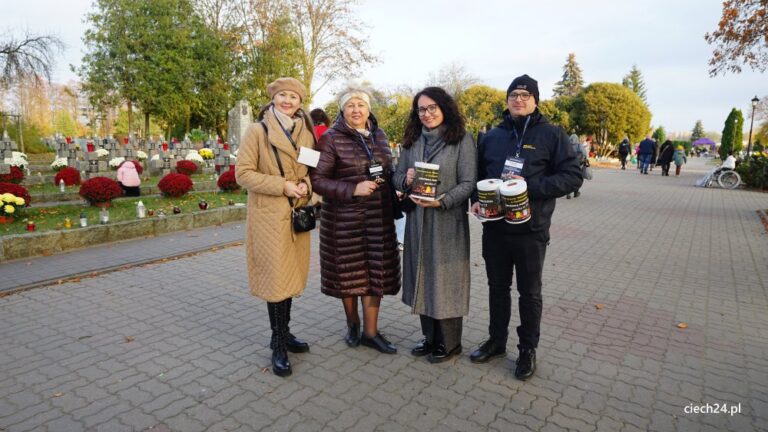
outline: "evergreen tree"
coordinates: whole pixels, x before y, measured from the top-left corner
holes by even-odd
[[[697,120],[691,134],[691,141],[693,142],[703,137],[704,137],[705,132],[701,120]]]
[[[743,127],[744,119],[741,111],[735,108],[733,108],[726,120],[722,135],[721,145],[719,151],[720,158],[724,160],[732,150],[735,154],[742,150],[743,146]]]
[[[666,134],[665,130],[663,126],[659,126],[653,133],[652,138],[654,138],[657,142],[662,143],[666,140]]]
[[[643,102],[647,103],[645,83],[641,72],[636,65],[633,66],[629,73],[624,77],[622,81],[622,85],[628,88],[638,95],[642,100]]]
[[[582,75],[582,71],[575,59],[575,53],[569,53],[567,61],[563,68],[563,73],[561,81],[557,82],[553,91],[555,99],[564,96],[574,97],[582,90],[584,83]]]

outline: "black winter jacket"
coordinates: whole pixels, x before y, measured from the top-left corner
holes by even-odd
[[[553,125],[536,109],[529,117],[528,126],[522,138],[522,146],[520,155],[525,161],[522,175],[527,183],[532,215],[530,221],[522,224],[508,224],[504,220],[485,222],[484,226],[488,228],[504,229],[509,232],[546,232],[547,236],[555,206],[555,199],[575,191],[582,185],[583,180],[576,155],[572,149],[567,135],[561,128]],[[512,129],[516,124],[506,109],[503,122],[478,139],[478,180],[500,178],[507,157],[515,154],[517,143]],[[522,123],[518,122],[517,132],[522,133]]]

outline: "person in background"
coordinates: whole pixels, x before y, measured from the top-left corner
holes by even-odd
[[[140,189],[141,181],[133,161],[127,160],[120,164],[117,171],[117,180],[124,192],[124,195],[130,197],[136,197],[140,196]]]
[[[583,144],[579,143],[579,139],[576,134],[572,134],[569,138],[572,148],[577,157],[577,160],[579,165],[579,169],[582,170],[587,163],[588,159],[590,144],[589,137]],[[581,195],[579,186],[573,193],[573,198],[577,198]],[[566,199],[571,199],[571,195],[569,192],[566,196]]]
[[[669,171],[672,161],[674,154],[674,149],[671,140],[666,140],[662,145],[659,150],[658,163],[661,167],[662,171],[662,176],[669,176]]]
[[[406,192],[413,186],[416,162],[425,162],[439,165],[437,190],[438,198],[432,201],[410,197],[417,206],[407,216],[405,248],[403,259],[403,303],[411,307],[411,312],[419,315],[423,337],[410,352],[416,357],[426,356],[430,364],[443,362],[461,353],[462,319],[469,311],[470,289],[470,238],[467,212],[470,197],[475,187],[477,170],[475,145],[465,126],[465,121],[455,101],[444,89],[437,87],[426,87],[414,96],[406,126],[399,164],[393,176],[393,183],[399,191]]]
[[[681,172],[681,168],[684,163],[687,163],[687,160],[684,147],[680,145],[675,151],[673,156],[674,162],[676,166],[676,177],[679,177]]]
[[[651,164],[655,151],[655,142],[651,138],[648,134],[645,139],[640,142],[637,148],[641,174],[648,175],[649,168]]]
[[[323,198],[320,231],[320,244],[321,290],[323,294],[342,299],[348,330],[345,340],[348,346],[355,347],[361,344],[385,354],[394,354],[398,349],[378,331],[378,318],[381,300],[384,295],[396,295],[401,287],[400,262],[394,223],[394,192],[391,188],[392,157],[386,136],[371,111],[371,97],[367,90],[359,87],[348,87],[338,95],[340,112],[331,128],[322,135],[318,145],[320,160],[311,174],[313,187]],[[360,334],[360,318],[358,312],[358,298],[362,301],[364,333]]]
[[[302,147],[313,149],[315,144],[311,120],[302,109],[302,103],[306,98],[305,85],[293,78],[279,78],[267,86],[267,94],[272,100],[259,114],[258,121],[250,125],[244,135],[235,170],[236,181],[248,192],[246,223],[246,256],[250,293],[267,302],[271,330],[272,368],[275,374],[282,377],[291,375],[293,369],[286,352],[301,353],[309,351],[309,345],[292,334],[289,329],[292,299],[303,293],[309,273],[310,249],[310,232],[293,232],[291,221],[292,207],[306,205],[313,194],[307,166],[298,162],[297,157]]]
[[[319,108],[314,108],[310,113],[314,127],[314,133],[317,140],[321,139],[320,138],[330,126],[331,122],[327,114],[323,110]]]
[[[620,158],[621,164],[621,169],[624,170],[626,169],[627,158],[631,152],[631,146],[628,137],[625,137],[619,145],[618,149],[618,153]]]

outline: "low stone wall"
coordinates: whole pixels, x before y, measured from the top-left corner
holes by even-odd
[[[123,240],[156,235],[243,220],[246,218],[246,206],[232,206],[185,214],[171,215],[162,218],[156,217],[98,225],[94,225],[84,228],[76,228],[5,236],[0,239],[0,261],[6,261],[40,255],[59,253],[63,251]]]

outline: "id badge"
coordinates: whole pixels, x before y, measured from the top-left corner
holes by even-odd
[[[505,180],[511,179],[513,175],[522,176],[523,169],[525,160],[523,158],[515,157],[509,157],[505,162],[501,177],[504,181]]]
[[[385,182],[383,166],[377,162],[371,162],[368,169],[369,173],[369,180],[373,181],[378,184],[382,184]]]

